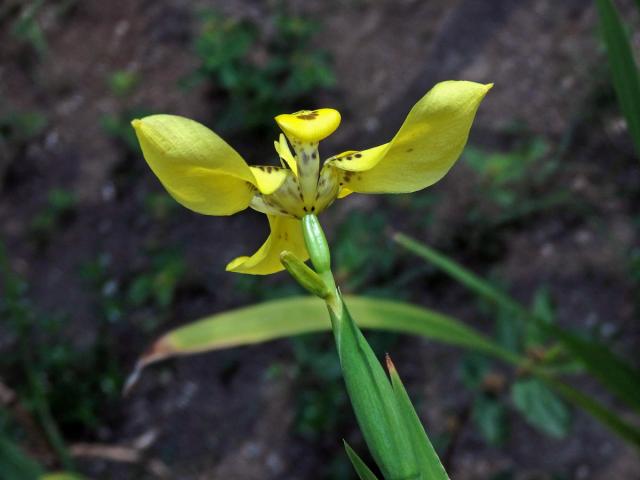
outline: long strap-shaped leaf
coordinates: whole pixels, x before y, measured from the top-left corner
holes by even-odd
[[[640,373],[633,368],[626,362],[612,353],[607,347],[595,341],[584,339],[553,324],[546,323],[532,314],[528,309],[518,302],[486,281],[466,269],[441,253],[403,234],[398,233],[394,236],[394,240],[408,250],[439,268],[470,290],[527,320],[533,322],[562,344],[564,348],[582,362],[589,372],[613,393],[632,407],[640,412]]]
[[[267,302],[257,305],[214,315],[173,330],[159,338],[139,360],[136,370],[131,376],[128,385],[132,385],[142,369],[151,363],[171,357],[258,343],[296,335],[330,330],[330,325],[324,302],[311,297],[291,297],[286,299]],[[360,327],[418,335],[425,338],[487,354],[511,364],[520,365],[526,360],[503,348],[482,334],[454,319],[430,310],[400,302],[351,296],[346,296],[345,300]],[[555,388],[570,402],[585,410],[611,430],[636,446],[640,446],[640,430],[624,422],[615,414],[593,400],[586,401],[585,396],[568,385],[558,389],[559,380],[550,381],[551,377],[544,377],[545,381]],[[540,376],[540,372],[533,370],[532,374]]]
[[[160,337],[140,359],[137,367],[142,368],[151,363],[170,357],[258,343],[301,334],[330,330],[330,322],[324,302],[313,297],[303,296],[276,300],[213,315],[178,328]],[[488,354],[513,364],[519,365],[524,359],[498,345],[485,336],[451,317],[423,308],[400,302],[345,295],[344,300],[357,323],[362,328],[383,330],[416,335]]]
[[[625,116],[629,130],[636,148],[636,152],[640,155],[640,77],[634,59],[630,43],[623,24],[614,5],[611,0],[595,0],[600,20],[602,32],[608,55],[612,78],[620,107]]]
[[[346,441],[343,441],[346,452],[360,480],[378,480],[378,478],[369,468],[365,463],[358,455],[350,446]]]

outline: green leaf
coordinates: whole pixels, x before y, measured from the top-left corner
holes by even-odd
[[[469,271],[459,264],[445,255],[430,247],[420,242],[401,233],[396,233],[393,237],[394,241],[409,251],[431,264],[435,266],[463,285],[480,296],[507,310],[511,310],[521,315],[523,314],[528,315],[528,311],[518,302],[492,285],[492,284]]]
[[[347,454],[360,480],[378,480],[378,478],[368,467],[364,462],[350,446],[347,442],[343,440],[344,446]]]
[[[140,358],[138,367],[142,368],[149,364],[169,357],[252,344],[297,335],[330,330],[330,325],[325,304],[317,298],[296,296],[267,302],[213,315],[170,331],[155,341],[149,350]],[[430,339],[488,354],[513,364],[519,364],[521,358],[497,345],[482,334],[454,319],[433,311],[401,302],[353,296],[346,296],[345,300],[362,328],[383,330],[417,335]]]
[[[580,360],[587,370],[613,393],[638,411],[640,411],[640,373],[626,362],[613,354],[607,347],[593,340],[583,338],[576,334],[561,329],[554,325],[549,325],[548,329],[554,337],[576,357]]]
[[[495,332],[494,337],[501,346],[515,353],[522,352],[523,323],[514,320],[513,312],[502,309],[498,311],[495,322]]]
[[[505,407],[495,398],[486,394],[481,394],[475,397],[472,413],[472,419],[485,440],[490,444],[496,446],[502,445],[506,440],[508,436],[508,426],[507,413]]]
[[[480,390],[482,386],[484,378],[489,371],[491,366],[491,361],[486,356],[478,354],[467,354],[462,360],[460,367],[460,376],[463,384],[471,390]]]
[[[415,457],[418,461],[419,469],[421,474],[420,478],[432,480],[450,480],[435,450],[427,435],[422,423],[419,418],[396,369],[389,356],[387,356],[387,365],[396,399],[397,404],[403,417],[411,439],[411,444],[414,450]]]
[[[402,246],[423,259],[439,268],[466,287],[477,294],[496,303],[500,307],[514,312],[514,319],[521,317],[527,321],[532,322],[547,335],[560,341],[564,348],[583,363],[590,373],[612,392],[640,412],[640,373],[625,361],[614,354],[605,346],[592,340],[587,341],[572,333],[563,329],[552,323],[548,323],[546,318],[541,318],[533,314],[521,304],[509,296],[447,257],[431,248],[405,235],[399,233],[394,236],[394,240]]]
[[[549,436],[560,439],[568,434],[571,423],[571,415],[570,411],[563,401],[539,379],[530,378],[516,381],[513,385],[511,390],[512,400],[516,408],[531,425]]]
[[[39,480],[84,480],[85,478],[78,475],[66,472],[57,472],[53,473],[49,473],[41,476]]]
[[[628,127],[636,148],[637,153],[640,154],[640,78],[634,59],[630,43],[623,24],[617,11],[611,0],[595,0],[600,20],[601,29],[607,51],[612,77],[613,84],[618,98],[619,105],[626,119]]]
[[[277,300],[214,315],[173,330],[156,340],[151,347],[139,360],[125,387],[125,392],[134,385],[142,369],[153,362],[176,356],[253,344],[306,333],[328,331],[330,327],[324,303],[318,299],[307,297],[290,297],[283,300]],[[456,320],[436,312],[401,302],[360,297],[345,297],[361,327],[422,336],[428,339],[486,354],[517,366],[523,362],[523,358],[506,350],[480,333]],[[617,415],[595,401],[585,400],[584,395],[559,381],[547,376],[545,380],[568,400],[583,408],[624,438],[640,446],[640,430],[622,421]],[[535,374],[541,376],[544,372],[535,370]]]
[[[344,302],[340,299],[342,303],[336,312],[333,308],[329,308],[337,347],[345,383],[362,434],[375,461],[386,479],[410,479],[419,478],[420,471],[415,453],[412,446],[413,439],[408,430],[403,416],[396,401],[394,391],[378,359],[352,318]]]
[[[551,386],[568,401],[580,407],[604,425],[624,439],[637,447],[640,447],[640,430],[629,422],[624,420],[609,408],[599,403],[592,398],[579,391],[573,387],[557,379],[537,371],[537,376]]]
[[[26,455],[20,447],[7,438],[3,434],[0,438],[0,471],[2,474],[2,478],[12,479],[35,480],[41,475],[42,470],[39,464]]]
[[[534,297],[531,308],[532,314],[542,322],[549,324],[555,323],[555,310],[548,289],[543,287],[536,291]],[[527,322],[525,330],[525,346],[529,348],[543,345],[550,340],[549,335],[537,324],[540,322]]]

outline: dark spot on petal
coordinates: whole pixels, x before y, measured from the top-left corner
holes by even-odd
[[[318,117],[320,115],[315,111],[313,111],[308,113],[296,115],[296,118],[306,120],[312,120]]]
[[[345,160],[352,160],[352,157],[351,156],[347,156],[346,158],[345,156]]]
[[[304,209],[303,210],[306,212],[308,212],[308,210],[306,206],[302,208]]]
[[[405,151],[408,153],[413,151],[413,148],[410,148]]]
[[[311,208],[311,212],[315,212],[315,206],[312,206]]]
[[[353,156],[356,158],[360,158],[363,156],[359,153],[357,153]]]

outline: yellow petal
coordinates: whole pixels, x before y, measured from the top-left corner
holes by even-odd
[[[247,208],[253,195],[253,186],[256,182],[249,167],[238,153],[212,131],[195,121],[182,117],[170,115],[153,115],[132,122],[146,161],[167,190],[179,203],[196,212],[211,215],[230,215]]]
[[[251,166],[250,169],[255,179],[258,190],[265,195],[269,195],[276,191],[283,183],[286,180],[287,176],[291,174],[289,170],[281,167],[271,166]]]
[[[466,143],[474,117],[481,101],[492,86],[466,81],[445,81],[436,85],[413,107],[402,126],[391,142],[360,152],[347,152],[329,160],[333,165],[346,171],[344,186],[355,192],[366,193],[405,193],[417,191],[433,184],[443,177],[459,157]]]
[[[309,142],[313,143],[318,142],[330,135],[336,130],[340,123],[341,119],[340,113],[333,109],[324,108],[313,110],[304,110],[291,114],[282,114],[275,117],[277,123],[290,140],[296,139],[305,142]]]
[[[290,150],[287,142],[284,135],[280,133],[279,141],[274,141],[274,144],[276,151],[281,159],[286,163],[297,177],[297,164]]]
[[[291,251],[303,261],[309,258],[305,245],[300,220],[291,217],[267,215],[271,231],[266,241],[252,257],[244,256],[236,258],[227,265],[226,270],[238,273],[265,275],[278,272],[284,268],[280,262],[280,253],[285,250]]]
[[[353,193],[353,191],[347,188],[343,187],[341,187],[337,196],[338,199],[340,199],[344,198]]]

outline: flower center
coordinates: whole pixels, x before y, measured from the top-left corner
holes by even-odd
[[[273,215],[286,215],[301,218],[308,213],[320,213],[333,203],[337,196],[339,188],[338,174],[336,169],[330,165],[326,165],[320,170],[320,159],[318,151],[318,142],[307,142],[292,138],[291,142],[295,153],[287,162],[295,162],[283,183],[276,191],[269,195],[264,195],[256,192],[250,206],[261,212]],[[285,139],[281,139],[280,143],[276,142],[276,148],[281,158],[291,154],[283,143]]]

